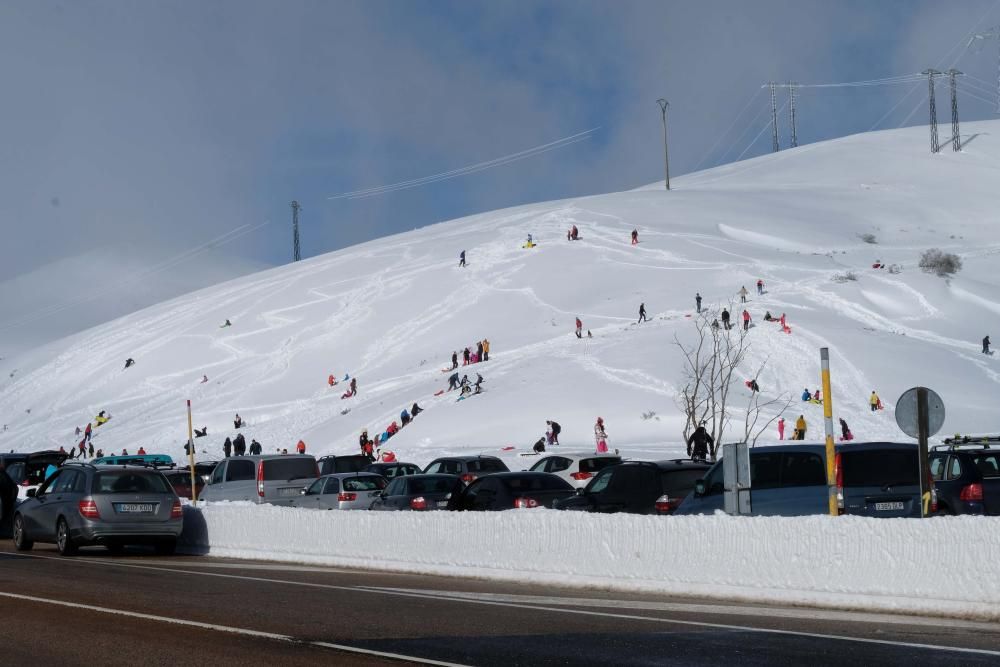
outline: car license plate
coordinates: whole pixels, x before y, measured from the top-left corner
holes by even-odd
[[[874,504],[877,511],[883,511],[904,510],[904,502],[878,502]]]
[[[301,488],[297,487],[286,487],[278,489],[278,495],[283,497],[290,496],[295,496],[300,495]]]
[[[447,507],[448,503],[448,501],[437,501],[436,505],[438,506],[436,507],[442,508]]]
[[[144,514],[149,514],[155,512],[156,505],[152,503],[117,503],[115,506],[117,513]]]

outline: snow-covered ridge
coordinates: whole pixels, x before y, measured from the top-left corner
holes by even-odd
[[[997,431],[998,361],[979,352],[982,336],[1000,331],[995,187],[1000,160],[1000,123],[966,123],[966,150],[929,155],[924,128],[860,135],[791,150],[678,178],[669,194],[653,186],[639,190],[517,207],[426,227],[217,285],[96,327],[36,351],[0,361],[0,449],[28,450],[74,443],[73,429],[107,408],[114,418],[96,431],[95,444],[107,452],[138,447],[179,456],[186,434],[185,399],[193,399],[195,426],[208,425],[210,438],[197,440],[203,458],[218,457],[236,411],[250,424],[243,431],[271,452],[304,439],[311,453],[354,452],[360,430],[380,431],[416,400],[426,411],[390,442],[399,459],[422,463],[444,453],[526,448],[539,437],[548,418],[561,422],[563,445],[591,447],[594,419],[604,417],[611,446],[633,456],[662,458],[679,454],[682,419],[674,400],[683,379],[674,337],[690,339],[696,290],[714,310],[761,277],[768,290],[747,305],[755,320],[746,374],[767,362],[758,380],[766,398],[819,384],[819,346],[832,348],[834,416],[846,418],[858,439],[900,438],[890,410],[895,397],[913,385],[927,385],[941,394],[949,410],[944,433]],[[491,360],[471,370],[484,374],[486,393],[466,401],[434,393],[445,387],[451,353],[484,338],[491,340]],[[918,271],[918,254],[930,246],[959,253],[966,266],[951,282]],[[359,396],[341,400],[344,385],[326,386],[330,374],[359,378]],[[794,403],[785,418],[804,414],[818,437],[821,407]],[[762,321],[764,311],[787,314],[792,335]],[[867,396],[875,388],[890,408],[874,415],[868,411]],[[594,338],[576,339],[571,330],[578,315]],[[870,268],[875,259],[904,267],[898,275]],[[532,460],[505,452],[510,467],[524,468]],[[634,325],[642,301],[653,321]],[[575,223],[582,239],[568,242],[565,231]],[[832,276],[851,271],[858,280],[837,283]],[[639,229],[640,245],[628,244],[631,229]],[[468,267],[458,268],[458,253],[467,250]],[[521,248],[530,232],[538,247]],[[746,405],[740,385],[736,405]],[[128,356],[137,366],[122,370]]]

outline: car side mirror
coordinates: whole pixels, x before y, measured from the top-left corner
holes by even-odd
[[[695,482],[694,492],[696,496],[703,496],[706,491],[705,479],[700,479]]]
[[[38,491],[34,488],[29,488],[26,493],[27,497],[32,498],[36,497],[36,491]]]

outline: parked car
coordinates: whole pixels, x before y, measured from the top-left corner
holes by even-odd
[[[697,480],[705,475],[710,468],[709,464],[687,460],[657,461],[630,461],[606,467],[591,480],[585,488],[577,489],[577,494],[557,502],[554,509],[573,510],[605,513],[672,514],[694,487]]]
[[[179,468],[159,469],[178,496],[183,498],[192,499],[191,472],[189,467]],[[202,476],[198,474],[196,469],[195,476],[195,489],[200,499],[206,483]]]
[[[36,489],[45,481],[46,472],[51,466],[57,468],[63,464],[68,458],[68,453],[51,450],[46,450],[32,453],[14,453],[0,454],[0,467],[4,468],[8,475],[18,488],[18,498],[22,500],[27,497],[27,490]]]
[[[919,479],[919,456],[916,445],[895,443],[846,443],[837,445],[835,467],[840,513],[879,517],[921,517]],[[824,445],[801,445],[759,446],[750,450],[751,489],[752,515],[798,516],[829,513]],[[724,506],[724,476],[721,458],[697,484],[678,510],[677,514],[704,514],[722,510]],[[936,511],[936,502],[932,500],[930,511]]]
[[[367,456],[360,454],[352,455],[329,455],[318,458],[320,476],[337,473],[357,472],[365,470],[371,463]]]
[[[434,460],[423,470],[424,474],[447,474],[458,475],[462,481],[468,484],[482,476],[502,472],[509,472],[508,468],[501,459],[494,456],[482,455],[469,455],[467,456],[457,456],[441,457]]]
[[[376,463],[368,465],[363,471],[378,474],[390,479],[400,476],[415,475],[421,474],[421,469],[414,464],[408,463],[395,463]]]
[[[1000,450],[981,445],[970,445],[958,447],[935,447],[929,454],[929,466],[938,494],[940,514],[975,514],[1000,515]]]
[[[483,511],[493,511],[542,507],[551,508],[555,501],[572,496],[575,492],[574,487],[561,478],[551,473],[527,472],[501,472],[487,475],[473,481],[459,494],[453,495],[449,503],[449,509],[456,510]]]
[[[388,485],[388,481],[380,475],[365,472],[327,474],[317,479],[307,488],[302,490],[302,497],[292,504],[303,508],[328,510],[335,509],[347,510],[354,509],[368,509],[381,491]]]
[[[282,505],[295,505],[301,497],[301,491],[312,484],[319,475],[316,459],[309,455],[275,455],[244,456],[228,458],[216,465],[208,485],[202,490],[201,499],[208,501],[246,501]]]
[[[456,475],[434,474],[418,474],[395,477],[388,485],[372,502],[370,509],[386,511],[409,510],[434,510],[447,509],[450,499],[460,494],[466,486]]]
[[[3,468],[0,468],[0,536],[4,536],[8,535],[14,511],[18,496],[18,486],[12,481]]]
[[[561,477],[575,487],[582,488],[587,486],[597,473],[605,468],[622,462],[621,456],[613,454],[596,454],[592,452],[576,453],[566,453],[560,452],[559,454],[546,456],[535,463],[529,470],[537,472],[547,472]]]
[[[174,461],[169,455],[161,454],[137,454],[133,455],[113,455],[96,458],[89,462],[95,465],[148,465],[152,466],[159,465],[165,466],[169,465],[173,465]]]
[[[55,542],[62,555],[73,555],[81,545],[101,544],[116,552],[128,544],[153,544],[160,555],[173,553],[183,525],[182,507],[179,499],[161,473],[154,469],[139,467],[119,467],[111,468],[84,463],[67,463],[36,489],[30,490],[28,499],[19,505],[14,515],[13,534],[15,548],[20,551],[30,550],[35,542]]]

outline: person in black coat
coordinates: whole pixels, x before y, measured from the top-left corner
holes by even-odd
[[[229,458],[232,454],[232,443],[229,437],[227,437],[224,442],[223,446],[224,454],[225,458]]]
[[[246,446],[245,439],[242,433],[241,433],[236,436],[233,442],[233,446],[234,452],[236,456],[244,456],[246,453]]]
[[[688,453],[693,460],[704,461],[708,458],[710,447],[715,441],[705,428],[704,424],[701,424],[689,438],[687,444]]]

